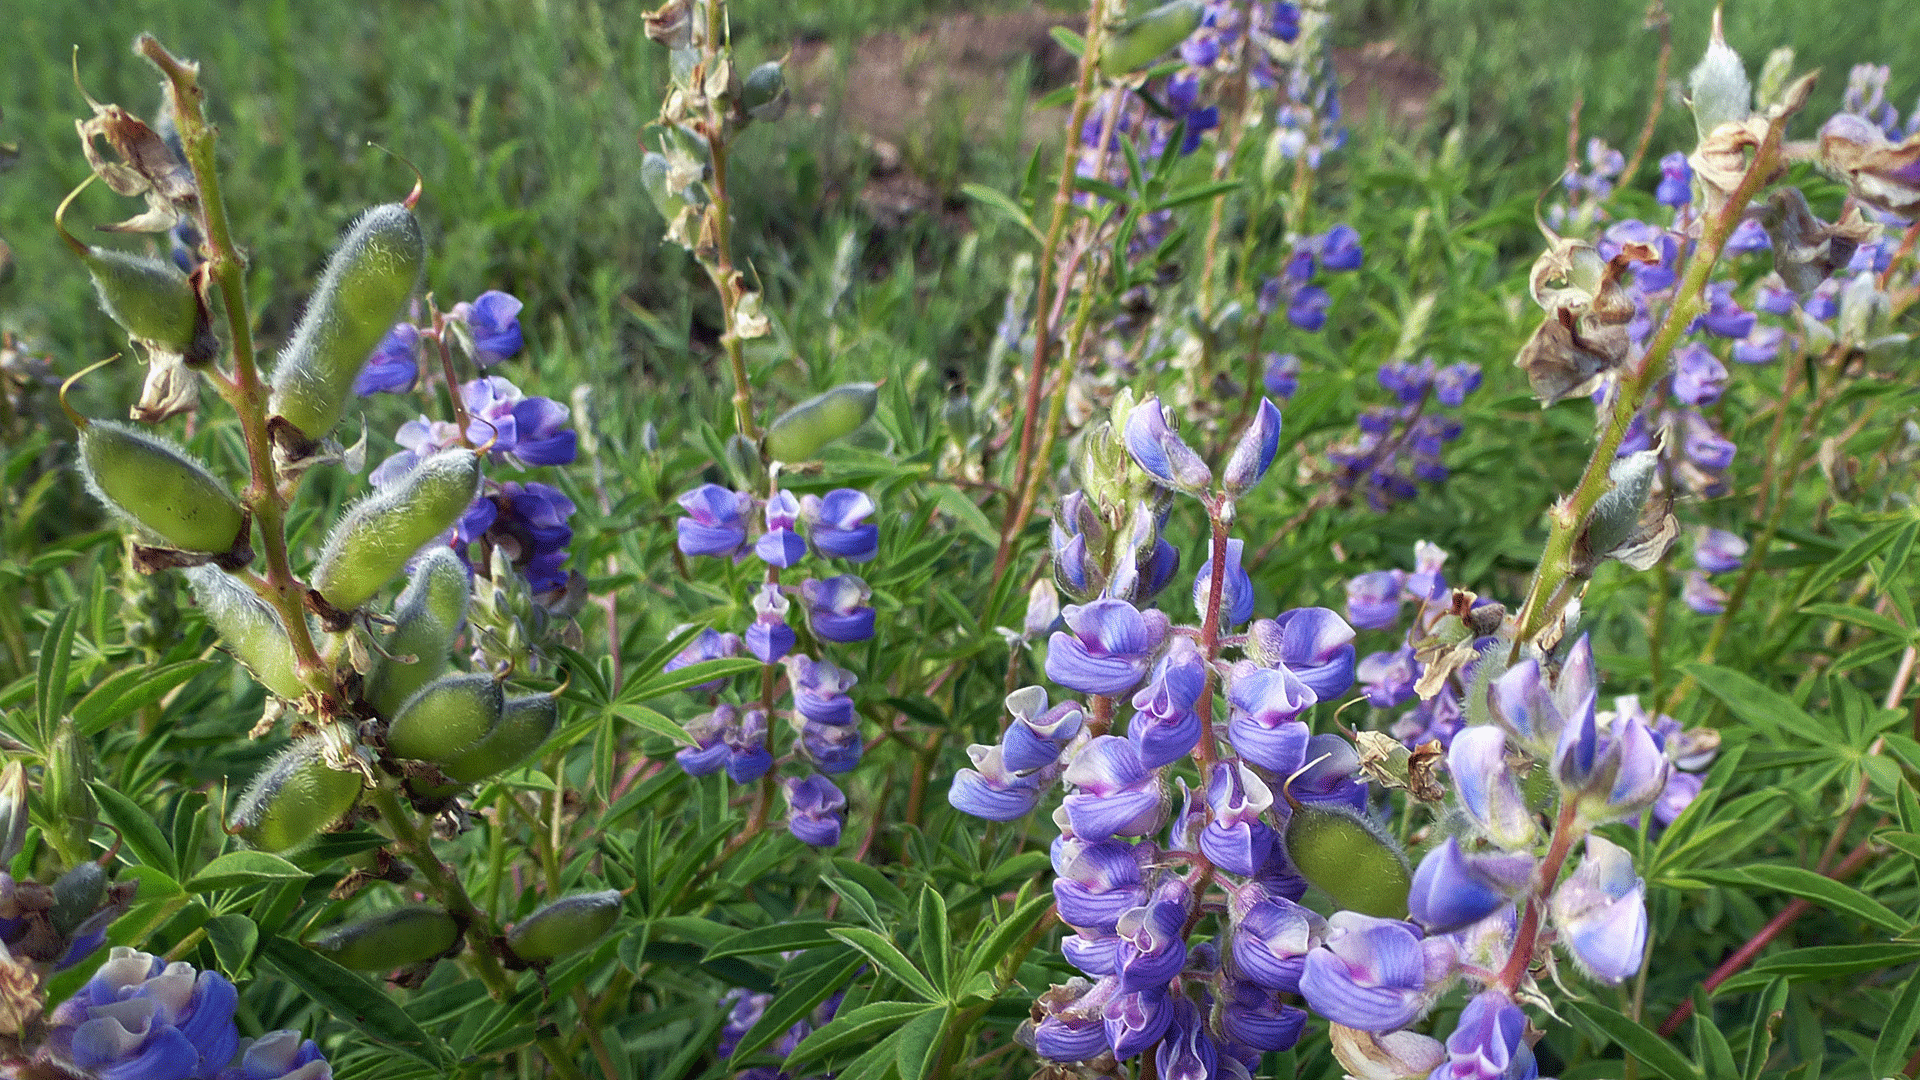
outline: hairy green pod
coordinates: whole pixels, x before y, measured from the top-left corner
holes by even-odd
[[[1108,76],[1117,78],[1146,66],[1188,37],[1200,25],[1205,10],[1200,0],[1172,0],[1128,22],[1111,33],[1102,48],[1099,63],[1101,71]]]
[[[413,663],[402,663],[386,655],[376,655],[365,681],[364,699],[382,715],[389,717],[419,689],[448,670],[449,650],[464,623],[472,592],[468,570],[450,548],[437,548],[419,561],[394,607],[395,628],[383,644],[386,653],[414,656]]]
[[[1397,845],[1378,826],[1349,807],[1340,804],[1294,805],[1283,835],[1287,854],[1303,878],[1328,894],[1339,908],[1377,917],[1406,919],[1411,876],[1408,860]]]
[[[755,121],[776,122],[784,115],[790,100],[784,78],[783,65],[778,61],[768,61],[754,68],[742,82],[739,100],[741,105]]]
[[[299,700],[307,691],[299,675],[292,642],[277,612],[227,573],[211,566],[196,566],[184,570],[197,602],[225,647],[249,669],[254,678],[274,694],[287,700]]]
[[[462,673],[442,676],[421,689],[403,704],[389,725],[386,739],[388,752],[396,758],[419,760],[440,764],[475,746],[499,724],[504,710],[504,695],[500,685],[490,675]]]
[[[154,539],[179,550],[218,554],[234,549],[247,522],[245,513],[225,483],[171,442],[114,421],[96,420],[82,427],[78,436],[79,458],[89,490],[111,511]]]
[[[422,962],[443,955],[453,946],[459,935],[458,925],[445,910],[428,904],[414,904],[393,909],[334,928],[306,944],[308,948],[351,970],[388,970]]]
[[[188,355],[195,352],[200,332],[200,306],[187,276],[170,261],[106,248],[87,246],[80,257],[90,273],[104,311],[133,338],[173,354]]]
[[[406,205],[394,203],[373,207],[354,222],[328,264],[291,341],[281,353],[271,381],[270,415],[283,419],[309,440],[321,440],[335,428],[352,396],[352,383],[371,353],[401,315],[425,270],[425,242],[417,219]]]
[[[840,386],[803,402],[779,417],[769,426],[766,436],[767,450],[773,459],[785,462],[797,462],[809,460],[828,444],[853,432],[873,415],[878,402],[878,385],[871,383],[853,383]]]
[[[52,904],[48,911],[49,920],[57,933],[64,935],[69,933],[87,919],[99,906],[106,896],[107,879],[105,871],[96,863],[89,861],[74,866],[59,877],[52,886]]]
[[[314,572],[313,587],[326,602],[345,612],[356,609],[403,569],[410,556],[451,528],[475,497],[480,481],[479,458],[473,451],[455,447],[430,456],[399,481],[348,509],[329,535]]]
[[[558,723],[558,702],[548,695],[540,694],[512,699],[505,702],[499,723],[475,744],[445,760],[440,766],[444,775],[460,784],[475,783],[510,769],[528,759],[552,734]]]
[[[609,931],[617,920],[622,907],[622,894],[616,889],[566,897],[542,907],[517,924],[507,935],[507,945],[515,957],[528,964],[544,963],[573,952],[590,947]]]
[[[330,768],[324,756],[320,737],[301,738],[269,761],[244,793],[229,816],[227,827],[257,849],[279,853],[306,842],[333,824],[351,809],[363,788],[359,773]]]

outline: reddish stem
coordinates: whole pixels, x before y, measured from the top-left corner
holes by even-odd
[[[1562,805],[1548,853],[1540,866],[1533,890],[1530,896],[1509,958],[1499,977],[1500,987],[1511,993],[1518,986],[1529,967],[1534,954],[1541,925],[1541,914],[1546,899],[1552,892],[1578,833],[1584,833],[1584,829],[1575,829],[1575,803],[1568,798]]]

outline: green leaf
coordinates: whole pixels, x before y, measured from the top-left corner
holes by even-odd
[[[950,930],[945,899],[930,884],[922,888],[919,906],[919,935],[916,951],[924,968],[935,986],[951,989],[949,962],[951,950]]]
[[[886,921],[881,918],[878,908],[869,892],[857,882],[840,880],[831,875],[823,874],[820,879],[853,909],[870,925],[876,927],[887,925]]]
[[[731,935],[710,946],[706,955],[707,961],[733,956],[753,955],[798,950],[833,944],[835,940],[828,931],[840,925],[821,921],[796,921],[743,931]]]
[[[1903,530],[1911,530],[1920,527],[1920,523],[1896,521],[1870,532],[1854,542],[1841,554],[1825,562],[1820,569],[1812,574],[1803,585],[1797,598],[1796,606],[1801,606],[1856,570]]]
[[[837,1016],[829,1023],[808,1035],[785,1059],[781,1070],[791,1073],[839,1051],[858,1046],[879,1038],[899,1028],[902,1023],[938,1007],[930,1003],[883,1001],[864,1005]]]
[[[1757,1080],[1770,1054],[1775,1033],[1782,1017],[1790,986],[1785,978],[1776,978],[1769,983],[1761,994],[1750,1030],[1742,1080]]]
[[[180,870],[170,846],[159,828],[153,815],[144,810],[117,789],[103,781],[95,780],[89,782],[103,819],[119,831],[128,850],[143,864],[165,872],[169,877],[178,878]]]
[[[861,928],[841,928],[832,931],[833,936],[863,953],[883,973],[893,978],[922,999],[931,1002],[942,1001],[941,993],[934,986],[891,941],[872,931]]]
[[[1026,211],[1010,197],[999,190],[975,183],[961,185],[962,193],[1000,214],[1021,227],[1037,242],[1044,244],[1045,238],[1034,225]]]
[[[1050,28],[1050,33],[1054,40],[1064,50],[1076,58],[1084,54],[1086,43],[1083,36],[1064,26],[1055,26]]]
[[[689,736],[681,725],[655,710],[635,703],[615,702],[608,707],[608,712],[632,723],[646,733],[665,737],[683,745],[695,745],[695,740]]]
[[[1236,180],[1205,183],[1173,192],[1152,207],[1154,211],[1172,209],[1226,195],[1238,190],[1243,182]]]
[[[252,919],[240,914],[226,914],[216,916],[207,922],[204,928],[223,973],[236,981],[244,978],[259,940],[259,929]]]
[[[1763,888],[1806,899],[1837,913],[1854,915],[1894,934],[1901,934],[1911,927],[1911,922],[1859,890],[1828,877],[1802,868],[1779,865],[1755,865],[1724,870],[1694,871],[1690,875],[1703,880],[1732,885]]]
[[[1920,958],[1920,943],[1885,942],[1881,943],[1807,947],[1775,954],[1761,959],[1748,971],[1728,980],[1715,990],[1716,995],[1734,993],[1765,985],[1778,975],[1794,982],[1832,978],[1891,968]]]
[[[1872,1076],[1895,1076],[1900,1074],[1908,1054],[1920,1033],[1920,974],[1908,979],[1890,1010],[1880,1032],[1878,1045],[1874,1057]]]
[[[900,1030],[896,1060],[901,1080],[924,1080],[943,1046],[941,1036],[946,1024],[948,1014],[946,1008],[925,1013],[911,1021]]]
[[[1128,192],[1114,184],[1091,176],[1075,176],[1074,189],[1115,203],[1126,204],[1132,202]]]
[[[1707,1080],[1738,1080],[1738,1071],[1734,1063],[1731,1046],[1717,1024],[1712,1021],[1706,993],[1696,986],[1693,997],[1695,1008],[1693,1016],[1694,1028],[1695,1058],[1703,1064]]]
[[[896,912],[905,913],[908,907],[908,899],[905,893],[877,869],[853,859],[837,856],[831,861],[840,874],[857,882],[880,904]]]
[[[950,515],[969,532],[986,543],[998,544],[998,532],[982,510],[966,494],[964,490],[948,484],[935,485],[935,501],[942,510]]]
[[[197,659],[155,668],[135,667],[123,668],[102,681],[75,705],[72,715],[80,734],[91,737],[142,709],[159,701],[174,689],[214,665],[214,661]]]
[[[623,703],[640,702],[705,683],[760,669],[765,665],[753,657],[733,657],[702,661],[671,672],[663,672],[645,680],[628,684],[618,699]]]
[[[1822,603],[1809,605],[1801,609],[1810,614],[1818,615],[1859,626],[1896,638],[1903,642],[1911,638],[1914,633],[1892,619],[1866,608],[1843,604]]]
[[[43,747],[51,746],[56,722],[65,712],[68,674],[70,669],[72,644],[80,612],[78,607],[69,605],[62,608],[43,638],[36,673],[36,698],[38,709],[39,729]]]
[[[286,859],[266,852],[243,850],[229,852],[214,859],[185,883],[187,891],[198,893],[278,881],[303,880],[313,876]]]
[[[1690,662],[1681,665],[1681,670],[1722,701],[1738,719],[1768,730],[1780,741],[1785,741],[1790,731],[1804,740],[1817,741],[1824,726],[1787,697],[1766,687],[1743,673],[1712,665]]]
[[[438,1066],[449,1064],[440,1041],[431,1038],[397,1003],[358,975],[292,941],[277,936],[268,938],[260,950],[263,958],[336,1020],[347,1022],[371,1038]]]
[[[1650,1070],[1671,1080],[1702,1080],[1701,1074],[1678,1050],[1654,1033],[1615,1010],[1593,1001],[1572,1001],[1566,1005],[1587,1020]]]
[[[791,985],[780,989],[761,1017],[742,1038],[735,1051],[735,1057],[741,1059],[770,1044],[782,1036],[849,980],[867,959],[858,952],[836,949],[841,955],[822,964]]]
[[[1050,913],[1054,901],[1050,891],[1042,891],[1022,902],[1010,915],[997,923],[992,932],[968,960],[966,971],[967,976],[991,971],[1031,929]]]

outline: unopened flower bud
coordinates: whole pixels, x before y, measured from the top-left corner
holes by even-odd
[[[1202,491],[1211,483],[1211,472],[1205,463],[1173,430],[1167,422],[1161,403],[1157,397],[1151,397],[1133,409],[1127,416],[1124,431],[1125,446],[1135,463],[1158,483],[1192,494]]]
[[[1583,862],[1555,892],[1550,905],[1553,921],[1565,947],[1582,969],[1603,983],[1618,984],[1638,972],[1645,952],[1648,919],[1644,900],[1645,882],[1635,874],[1630,853],[1597,835],[1588,835]]]
[[[1229,496],[1237,497],[1257,484],[1271,465],[1277,452],[1281,430],[1281,414],[1270,400],[1263,398],[1251,423],[1236,446],[1223,471],[1223,483]]]
[[[1721,124],[1742,122],[1752,113],[1752,90],[1741,58],[1727,43],[1723,33],[1720,9],[1716,8],[1712,18],[1712,28],[1706,52],[1689,76],[1689,103],[1695,116],[1698,136],[1702,143]]]

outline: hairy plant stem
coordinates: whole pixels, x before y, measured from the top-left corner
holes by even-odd
[[[738,434],[757,443],[761,434],[753,415],[752,392],[741,340],[735,332],[735,315],[742,293],[731,253],[732,226],[729,181],[729,141],[731,130],[726,113],[711,99],[704,96],[705,114],[702,133],[708,143],[711,167],[706,218],[712,246],[699,245],[695,253],[721,299],[724,323],[721,342],[727,356],[734,387],[731,401]],[[696,81],[700,83],[722,62],[731,63],[725,0],[705,0],[707,23],[702,43],[703,60]]]
[[[1624,371],[1616,386],[1608,421],[1573,493],[1550,509],[1551,530],[1517,621],[1519,629],[1513,644],[1513,657],[1546,626],[1554,611],[1550,599],[1567,594],[1565,587],[1574,576],[1574,546],[1596,503],[1612,487],[1609,472],[1623,437],[1655,381],[1666,370],[1668,358],[1695,316],[1703,309],[1703,294],[1726,241],[1740,221],[1743,211],[1773,172],[1778,161],[1786,117],[1774,118],[1741,180],[1720,211],[1705,223],[1704,233],[1677,288],[1675,299],[1636,367]]]
[[[1672,46],[1670,18],[1664,7],[1663,0],[1651,0],[1643,27],[1658,30],[1661,42],[1654,81],[1650,90],[1648,112],[1642,127],[1633,156],[1628,160],[1616,182],[1616,191],[1627,188],[1643,163],[1647,154],[1666,101]]]
[[[136,50],[164,73],[183,150],[198,190],[207,261],[205,273],[221,290],[226,316],[233,373],[230,380],[214,380],[214,385],[239,416],[251,478],[243,500],[258,529],[267,566],[265,600],[276,610],[292,643],[298,675],[305,686],[331,701],[337,696],[328,671],[309,630],[303,605],[304,589],[292,570],[285,535],[286,500],[277,482],[267,424],[268,395],[255,362],[245,277],[246,263],[234,242],[218,174],[215,150],[216,130],[205,118],[197,63],[176,58],[150,33],[136,39]]]
[[[1586,831],[1585,826],[1578,821],[1574,800],[1563,798],[1548,851],[1538,869],[1510,955],[1499,977],[1499,987],[1510,993],[1517,989],[1526,974],[1536,950],[1545,905],[1557,884],[1561,872],[1574,844]]]

